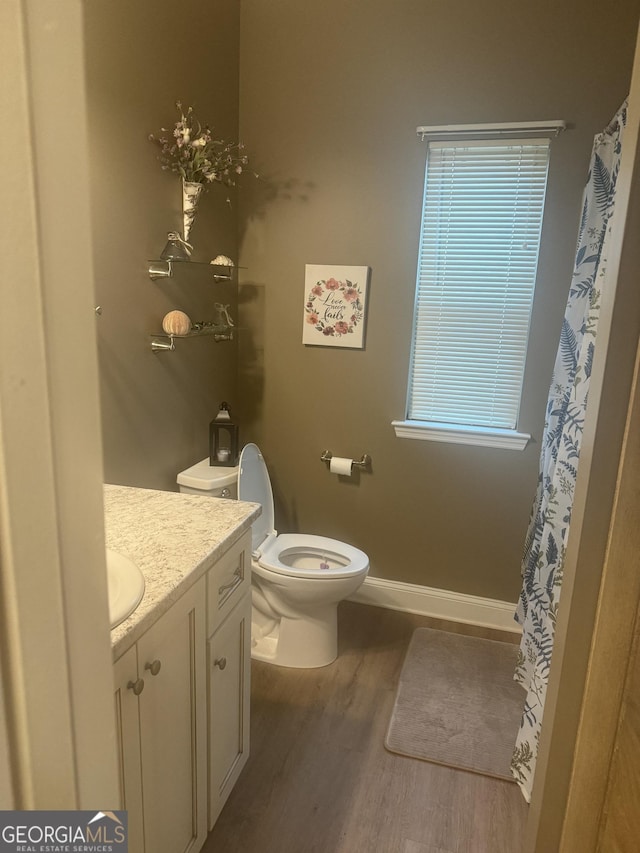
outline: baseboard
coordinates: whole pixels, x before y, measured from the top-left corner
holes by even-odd
[[[364,583],[356,593],[349,598],[351,601],[452,621],[517,633],[521,631],[520,627],[514,620],[515,605],[511,603],[417,585],[371,577],[367,577]]]

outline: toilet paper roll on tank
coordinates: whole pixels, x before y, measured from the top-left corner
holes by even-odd
[[[329,463],[330,472],[336,474],[346,476],[351,476],[353,472],[354,459],[332,456]]]

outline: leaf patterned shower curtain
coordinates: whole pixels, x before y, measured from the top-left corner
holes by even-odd
[[[626,121],[625,103],[606,130],[595,137],[587,183],[585,188],[575,263],[548,400],[542,444],[538,484],[526,540],[522,567],[523,585],[515,617],[524,629],[514,678],[526,689],[524,710],[511,764],[511,770],[526,799],[530,801],[562,582],[564,556],[569,529],[600,308],[600,297],[605,275],[610,230],[620,158],[622,134]]]

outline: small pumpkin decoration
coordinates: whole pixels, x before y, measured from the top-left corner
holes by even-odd
[[[162,323],[162,327],[165,333],[177,336],[185,336],[189,334],[192,326],[191,320],[187,314],[178,310],[174,310],[167,313],[163,319]]]

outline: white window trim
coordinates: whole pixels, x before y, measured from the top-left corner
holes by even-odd
[[[530,434],[515,430],[430,422],[410,420],[393,420],[392,425],[398,438],[403,438],[488,447],[523,451],[531,438]]]
[[[548,121],[537,121],[525,123],[517,122],[511,122],[496,124],[487,123],[463,125],[418,126],[416,132],[422,141],[434,139],[457,141],[467,139],[495,139],[503,136],[528,138],[556,136],[567,128],[566,123],[560,120],[552,120]]]
[[[530,434],[514,429],[506,429],[469,425],[453,424],[411,420],[395,420],[391,423],[398,438],[404,438],[523,451],[531,438]],[[433,139],[452,140],[499,138],[506,135],[533,138],[540,136],[556,136],[567,128],[564,121],[543,122],[463,125],[429,126],[420,126],[416,130],[422,141]]]

